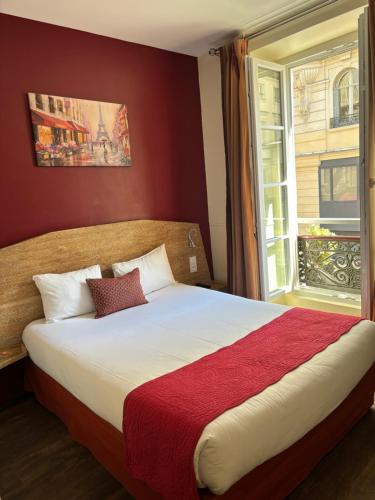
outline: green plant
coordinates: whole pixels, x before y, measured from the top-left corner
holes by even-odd
[[[327,265],[329,265],[330,255],[331,257],[331,252],[327,250],[326,242],[317,240],[312,242],[311,243],[311,249],[315,250],[311,254],[312,264],[316,267],[322,269]],[[324,236],[333,236],[336,234],[332,232],[327,228],[323,228],[316,224],[312,224],[307,230],[308,234],[315,237]],[[312,256],[314,254],[314,259]]]
[[[316,224],[311,224],[307,230],[307,233],[312,236],[333,236],[336,234],[332,232],[327,228],[322,228],[320,225]]]

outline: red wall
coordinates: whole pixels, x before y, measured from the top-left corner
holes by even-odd
[[[199,222],[204,239],[207,253],[210,261],[209,232],[197,65],[196,58],[47,24],[0,14],[0,247],[49,231],[131,219],[147,218]],[[56,95],[122,103],[126,103],[129,111],[129,124],[133,163],[132,167],[41,168],[35,166],[30,120],[27,101],[27,91]]]

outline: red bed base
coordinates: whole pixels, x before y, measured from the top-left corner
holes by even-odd
[[[299,483],[305,479],[321,458],[331,450],[369,409],[373,404],[375,388],[375,363],[348,396],[329,416],[288,449],[262,464],[242,478],[223,495],[216,495],[207,490],[200,490],[200,498],[204,500],[242,500],[246,499],[259,500],[275,500],[285,498]],[[63,421],[74,439],[89,449],[97,459],[132,495],[141,500],[160,500],[161,496],[153,491],[145,484],[133,478],[124,466],[124,442],[122,433],[94,413],[52,378],[28,360],[26,367],[26,387],[34,392],[39,402]]]

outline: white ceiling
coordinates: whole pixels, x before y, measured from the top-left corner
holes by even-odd
[[[280,15],[285,15],[302,6],[306,7],[310,4],[318,2],[310,0],[106,0],[0,0],[0,12],[102,35],[196,56],[206,53],[211,46],[215,46],[237,33]]]

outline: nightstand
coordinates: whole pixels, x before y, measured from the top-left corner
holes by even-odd
[[[0,347],[0,370],[10,365],[27,356],[27,351],[25,346],[22,344],[18,347],[9,348],[1,349]]]
[[[211,283],[211,289],[214,290],[218,291],[227,292],[227,285],[225,282],[217,281],[213,280]]]
[[[18,346],[20,347],[0,349],[0,405],[3,405],[17,399],[24,394],[24,359],[27,355],[27,349],[22,345]]]
[[[218,291],[227,292],[227,284],[223,282],[219,281],[212,280],[210,283],[196,283],[195,287],[196,286],[209,289]]]

